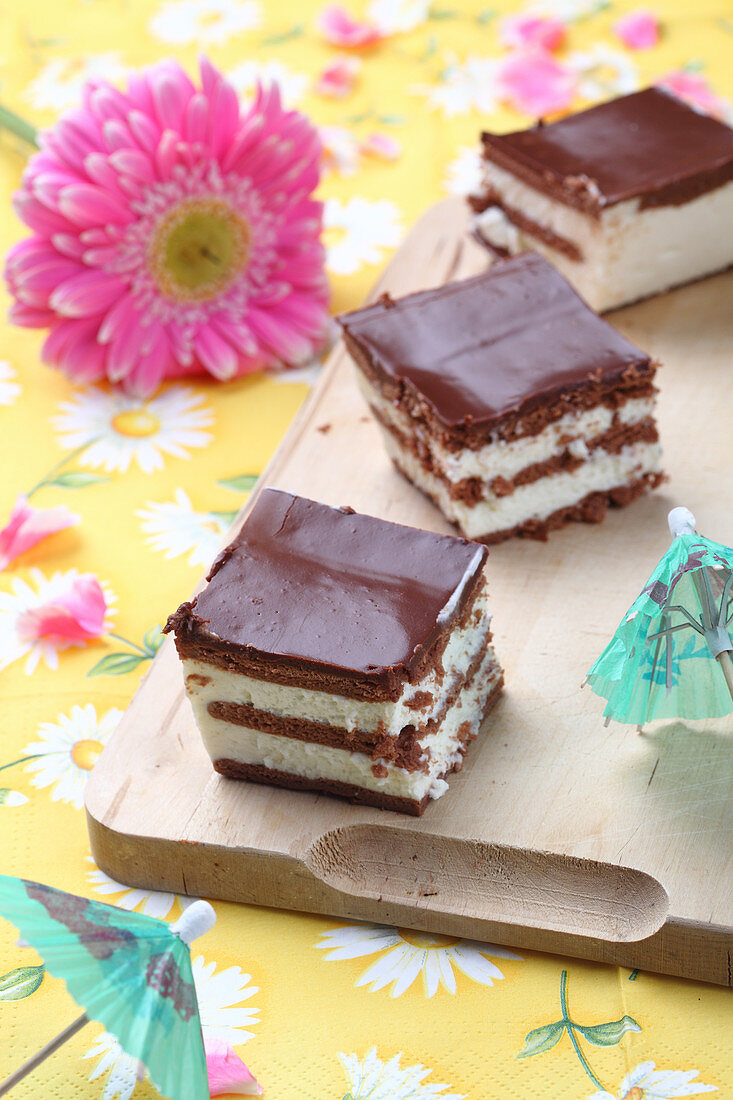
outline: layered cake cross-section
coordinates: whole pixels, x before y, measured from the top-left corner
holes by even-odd
[[[477,230],[493,248],[505,256],[529,248],[544,254],[563,273],[596,311],[610,310],[733,266],[733,128],[696,110],[660,88],[652,87],[599,105],[559,120],[513,133],[483,133],[483,183],[471,202],[477,213]]]
[[[171,615],[165,629],[173,631],[196,721],[216,770],[228,777],[342,796],[352,801],[417,815],[447,790],[446,775],[460,769],[465,752],[500,691],[504,679],[492,647],[483,570],[487,549],[466,540],[410,528],[268,488],[261,491],[239,534],[215,561],[202,592]]]
[[[530,252],[500,262],[480,276],[394,300],[385,295],[374,305],[339,318],[367,402],[382,429],[387,450],[399,470],[430,497],[467,538],[491,544],[515,535],[539,538],[572,519],[601,521],[609,505],[623,505],[662,480],[655,413],[654,362],[593,312],[544,258]]]

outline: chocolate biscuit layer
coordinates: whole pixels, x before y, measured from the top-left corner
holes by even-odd
[[[455,446],[480,446],[494,430],[504,437],[528,433],[523,423],[539,409],[542,423],[548,422],[548,407],[554,419],[570,408],[590,407],[619,389],[634,391],[649,385],[655,372],[649,358],[590,310],[552,265],[536,253],[528,252],[500,262],[479,276],[393,301],[383,300],[339,319],[351,354],[370,382],[378,386],[384,397],[418,419],[437,423]]]
[[[310,501],[279,490],[263,489],[237,537],[216,560],[208,576],[208,584],[192,603],[184,603],[168,620],[165,630],[174,632],[181,657],[195,657],[261,678],[300,684],[358,698],[398,699],[405,681],[417,682],[434,663],[455,626],[472,602],[481,580],[486,551],[466,540],[410,528]]]
[[[733,180],[733,128],[697,111],[660,88],[652,87],[596,106],[554,122],[511,133],[482,135],[485,158],[552,198],[598,218],[605,208],[638,196],[641,208],[684,204]]]
[[[251,705],[224,701],[215,701],[208,705],[208,713],[215,718],[270,734],[367,754],[375,760],[381,758],[391,761],[408,771],[427,770],[429,752],[423,742],[436,732],[451,706],[455,704],[460,694],[471,687],[477,671],[483,662],[492,635],[488,634],[464,676],[457,677],[437,713],[427,721],[404,726],[397,737],[387,736],[383,730],[351,730],[330,724],[263,711]]]
[[[392,810],[420,817],[431,799],[426,795],[421,801],[388,794],[340,781],[324,779],[311,779],[297,774],[270,769],[262,765],[248,764],[224,758],[214,761],[214,769],[227,778],[248,780],[254,782],[297,790],[301,790],[338,796],[354,803]],[[503,682],[499,682],[487,698],[482,715],[482,721],[495,703],[501,691]],[[466,735],[459,748],[465,753],[468,743],[472,738],[467,730]],[[458,772],[462,766],[462,759],[449,770]]]
[[[510,479],[498,475],[485,483],[480,477],[470,477],[455,481],[447,477],[444,469],[429,448],[416,435],[409,435],[384,417],[379,410],[372,408],[372,412],[384,431],[389,432],[403,449],[413,454],[428,473],[442,481],[452,499],[458,500],[472,506],[487,498],[489,493],[499,497],[509,496],[518,488],[555,474],[572,472],[586,463],[587,458],[578,457],[567,448],[560,450],[549,459],[526,466]],[[624,447],[637,443],[658,443],[659,436],[656,424],[652,419],[648,418],[629,425],[615,420],[607,431],[596,437],[582,440],[589,453],[599,449],[611,454],[618,454]]]
[[[598,523],[604,519],[609,507],[624,507],[645,492],[656,488],[666,480],[665,474],[658,472],[649,472],[634,482],[617,486],[605,491],[593,491],[577,503],[561,508],[541,519],[530,519],[512,527],[486,535],[474,535],[475,541],[488,545],[495,545],[514,537],[527,538],[539,541],[546,541],[550,532],[561,528],[574,521]],[[440,508],[440,504],[427,487],[421,486],[421,490]],[[397,459],[393,459],[394,466],[405,478],[411,480]]]

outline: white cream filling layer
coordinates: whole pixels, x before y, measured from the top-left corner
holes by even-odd
[[[489,243],[514,253],[530,248],[546,256],[596,311],[609,310],[724,269],[733,263],[733,181],[681,205],[641,208],[638,197],[603,209],[599,220],[553,199],[488,161],[484,168],[484,184],[497,194],[503,204],[516,210],[545,229],[573,243],[582,252],[583,261],[577,261],[500,217],[495,207],[476,217],[476,226]]]
[[[324,723],[352,730],[376,731],[380,727],[387,735],[396,737],[405,725],[422,725],[438,713],[457,678],[465,676],[470,665],[485,645],[490,623],[485,594],[484,589],[476,596],[468,623],[450,636],[442,656],[443,683],[434,669],[416,684],[406,684],[398,701],[370,702],[310,689],[283,685],[228,671],[207,662],[187,658],[183,660],[186,689],[200,727],[208,718],[208,704],[214,702],[245,704],[279,716]],[[432,703],[419,709],[412,709],[407,705],[419,690],[430,692],[433,697]],[[206,684],[198,683],[192,676],[208,679]]]
[[[574,471],[557,473],[518,487],[510,495],[482,500],[473,506],[452,498],[445,483],[427,471],[413,453],[402,448],[391,433],[385,430],[383,434],[388,453],[411,481],[434,499],[445,515],[456,523],[468,538],[478,538],[513,528],[530,520],[543,520],[558,510],[578,503],[592,492],[605,491],[637,481],[646,473],[660,470],[661,449],[657,443],[637,443],[625,447],[617,454],[611,454],[599,448],[593,451],[587,461]]]
[[[586,443],[611,430],[614,420],[614,410],[600,404],[590,409],[568,413],[535,435],[522,437],[508,442],[493,434],[489,443],[475,451],[465,448],[457,452],[450,451],[437,440],[426,426],[384,398],[357,369],[360,387],[367,401],[380,417],[404,435],[416,437],[430,452],[437,466],[448,480],[454,483],[473,476],[489,482],[499,475],[509,480],[531,465],[549,460],[567,449],[573,456],[586,460],[590,453]],[[648,397],[629,400],[615,411],[622,426],[632,426],[655,416],[654,398]]]
[[[232,724],[205,714],[199,725],[204,743],[213,761],[224,759],[259,766],[308,778],[332,780],[420,801],[428,794],[432,798],[440,797],[449,787],[441,777],[461,759],[459,730],[465,721],[471,723],[471,733],[478,733],[479,719],[489,695],[501,677],[492,648],[488,646],[486,656],[471,686],[460,695],[435,733],[424,740],[431,754],[428,772],[410,772],[386,761],[374,761],[366,754],[266,733]],[[371,769],[374,763],[381,763],[389,773],[384,777],[376,777]]]

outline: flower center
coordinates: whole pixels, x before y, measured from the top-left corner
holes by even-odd
[[[81,769],[91,771],[96,763],[103,749],[103,745],[98,740],[90,739],[76,741],[71,751],[71,758],[74,764]]]
[[[630,1091],[625,1094],[624,1100],[644,1100],[644,1092],[639,1086],[634,1086]]]
[[[424,949],[444,949],[455,946],[460,943],[459,939],[437,934],[424,933],[416,930],[404,928],[398,928],[398,933],[404,941],[413,946]]]
[[[162,294],[178,301],[207,301],[216,297],[228,288],[243,268],[249,256],[251,237],[249,222],[225,201],[215,199],[182,201],[160,221],[151,239],[148,251],[148,263],[151,274]]]
[[[113,417],[111,421],[111,426],[117,433],[127,437],[136,438],[146,438],[154,435],[160,430],[161,424],[157,417],[144,407],[143,408],[126,410]]]

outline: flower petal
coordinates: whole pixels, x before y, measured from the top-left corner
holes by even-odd
[[[104,312],[119,298],[125,287],[117,276],[105,274],[97,270],[91,270],[75,276],[63,282],[51,295],[49,301],[52,308],[65,317],[83,317]]]

